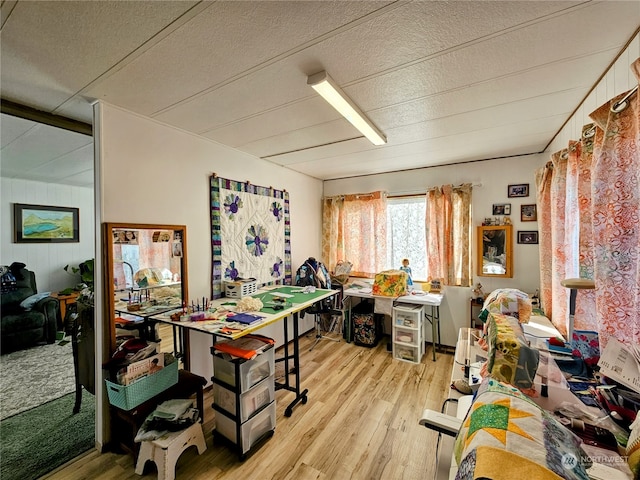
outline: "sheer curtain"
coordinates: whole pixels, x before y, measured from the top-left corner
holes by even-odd
[[[349,261],[353,264],[351,275],[370,277],[383,270],[387,251],[386,239],[387,217],[386,193],[378,191],[372,193],[331,197],[324,197],[323,202],[323,230],[322,247],[323,259],[329,269],[333,269],[337,262],[342,260]]]
[[[471,237],[471,202],[472,184],[465,184],[458,187],[446,185],[430,189],[427,193],[426,233],[427,237],[428,269],[430,278],[441,278],[444,285],[467,286],[471,285],[471,257],[470,253]]]
[[[596,289],[590,292],[585,290],[580,291],[577,297],[575,329],[594,329],[598,331],[601,345],[606,345],[608,338],[612,336],[625,343],[640,343],[640,153],[638,149],[640,134],[640,101],[637,89],[620,95],[603,105],[590,115],[595,124],[584,126],[580,142],[571,141],[566,152],[553,153],[552,166],[548,165],[536,173],[541,233],[540,255],[541,271],[541,295],[544,310],[558,328],[564,331],[568,314],[568,290],[558,283],[564,278],[579,276],[595,280]],[[640,82],[640,58],[631,67]]]

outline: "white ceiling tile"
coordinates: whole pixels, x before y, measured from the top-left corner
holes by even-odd
[[[168,25],[196,3],[188,1],[149,2],[145,1],[107,2],[97,1],[31,2],[18,2],[2,29],[1,83],[2,97],[47,111],[53,111],[71,97]]]
[[[0,87],[3,98],[91,123],[92,101],[96,98],[283,165],[323,179],[537,152],[545,147],[576,108],[584,98],[639,26],[640,2],[532,1],[397,2],[380,1],[104,2],[4,2],[0,7],[5,22],[2,29]],[[27,124],[7,123],[2,115],[2,174],[42,179],[50,171],[60,183],[91,182],[92,147],[59,137],[37,138],[46,132]],[[307,75],[325,69],[388,137],[388,145],[375,148],[306,85]],[[615,81],[598,88],[593,98],[609,98],[630,83],[628,69],[616,66]]]

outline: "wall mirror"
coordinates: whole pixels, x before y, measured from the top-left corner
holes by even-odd
[[[503,225],[501,226],[479,226],[477,233],[478,242],[477,249],[477,260],[478,276],[501,277],[512,278],[512,225]]]
[[[106,298],[107,317],[110,323],[110,351],[115,352],[117,337],[127,333],[152,341],[157,340],[155,329],[149,319],[154,315],[180,307],[188,300],[186,249],[186,227],[181,225],[158,225],[119,223],[104,223],[105,254]]]

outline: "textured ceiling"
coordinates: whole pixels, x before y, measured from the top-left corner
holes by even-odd
[[[326,179],[540,152],[544,149],[640,26],[640,1],[567,2],[551,1],[395,1],[220,1],[216,2],[84,1],[3,1],[1,15],[1,98],[90,124],[92,100],[100,99],[320,179]],[[71,136],[65,153],[58,135],[38,126],[2,115],[2,175],[43,180],[47,173],[57,176],[52,181],[74,184],[90,181],[91,138]],[[306,85],[307,76],[325,69],[388,138],[388,144],[376,148]]]

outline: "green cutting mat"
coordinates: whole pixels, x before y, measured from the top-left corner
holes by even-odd
[[[289,295],[293,295],[293,297],[286,297],[285,299],[286,303],[283,303],[284,308],[289,308],[294,304],[299,304],[311,301],[322,296],[327,292],[323,291],[310,293],[304,293],[299,291],[302,287],[283,286],[267,292],[254,295],[254,298],[259,298],[265,306],[261,311],[268,313],[276,312],[272,307],[278,304],[273,304],[273,298],[278,296],[278,293],[283,293]]]

